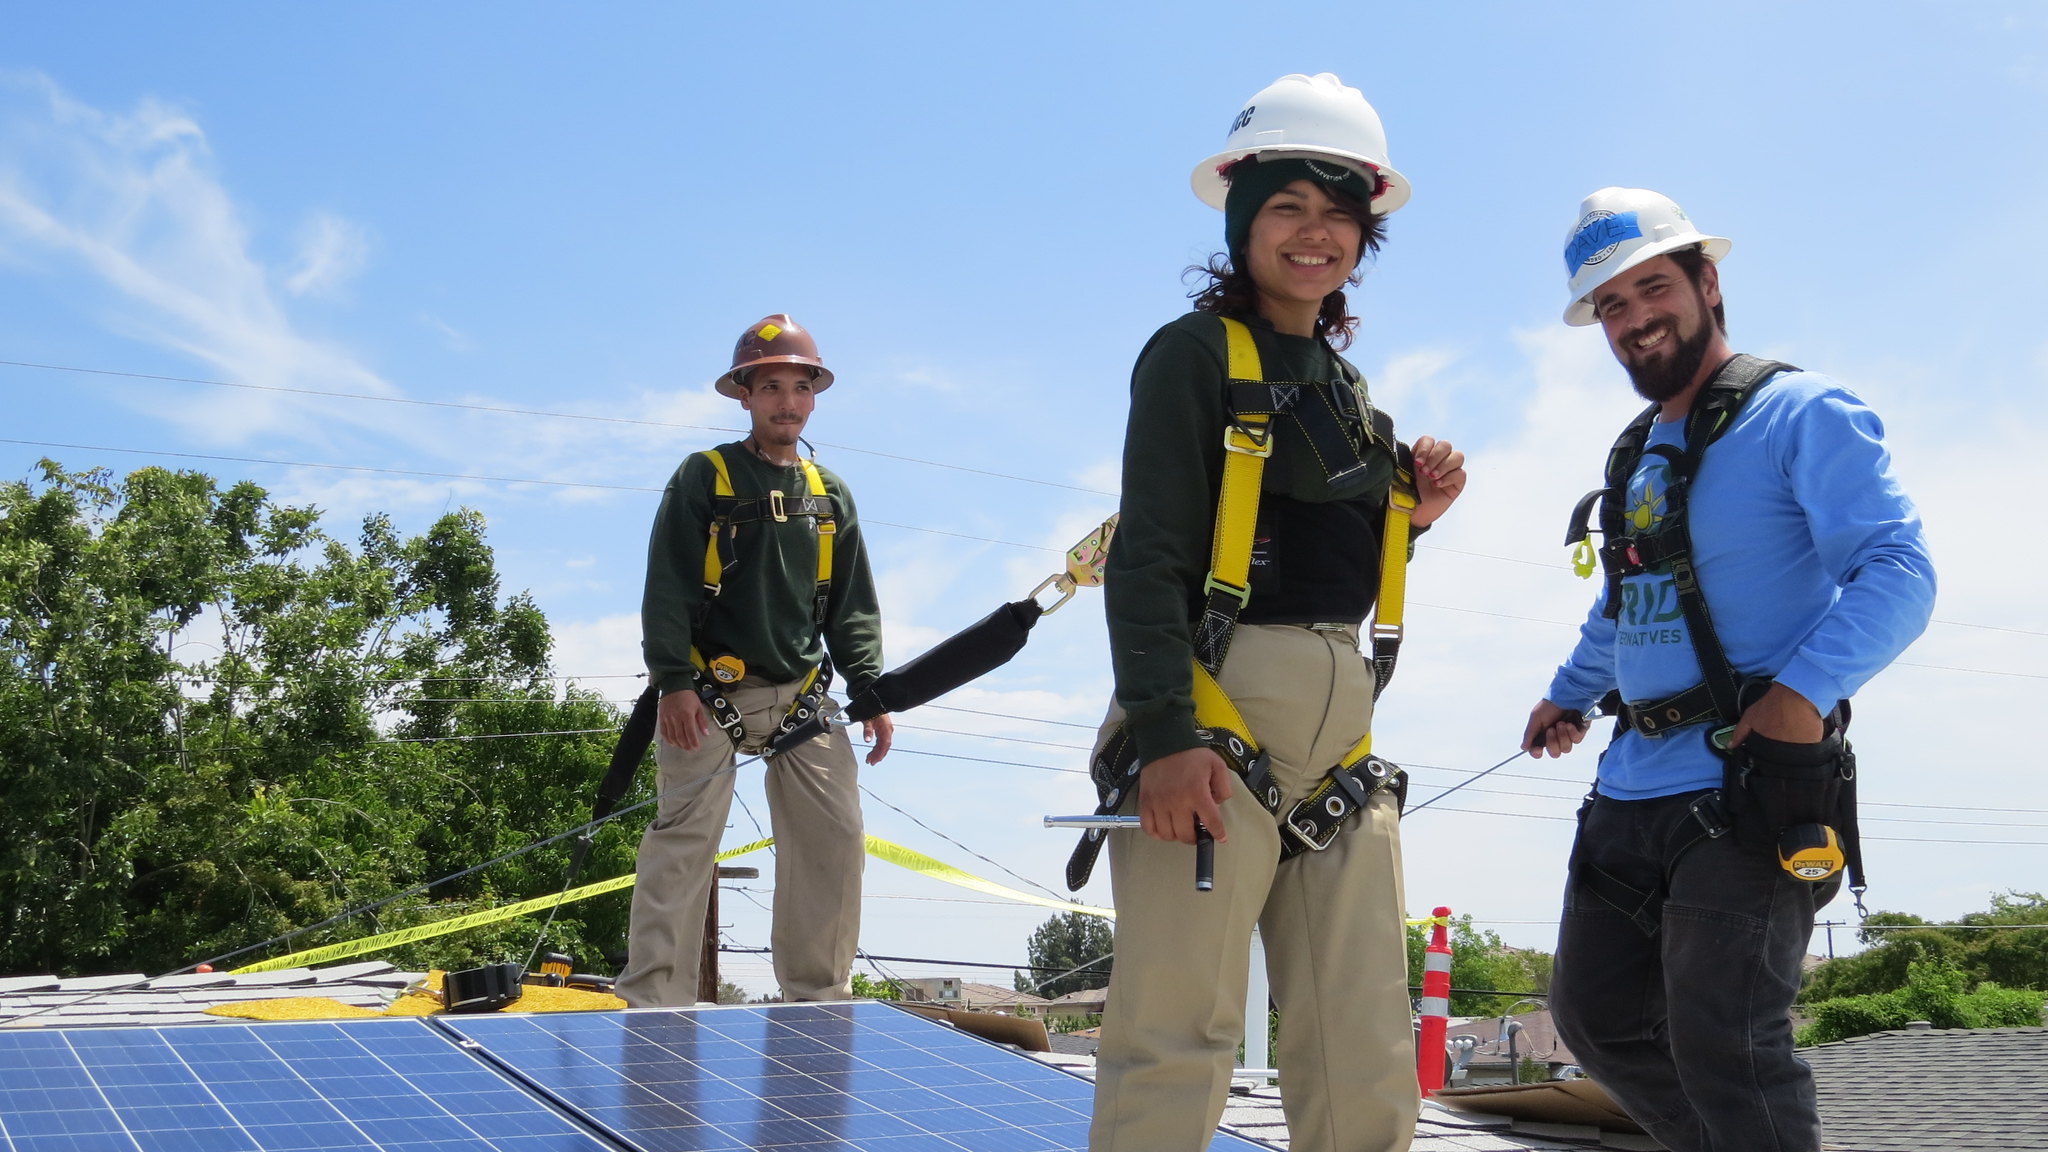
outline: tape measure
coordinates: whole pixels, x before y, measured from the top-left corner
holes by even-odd
[[[1779,836],[1778,855],[1781,866],[1794,877],[1811,882],[1824,881],[1838,873],[1845,865],[1845,856],[1837,832],[1828,825],[1814,823],[1791,826]]]
[[[723,684],[738,683],[746,674],[746,665],[742,659],[734,655],[727,654],[718,656],[709,661],[708,668],[714,679]]]

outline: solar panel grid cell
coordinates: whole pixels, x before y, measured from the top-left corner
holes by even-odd
[[[329,1024],[277,1024],[179,1029],[76,1029],[0,1037],[0,1150],[7,1152],[440,1152],[594,1152],[604,1145],[418,1020],[392,1020]]]
[[[468,1040],[511,1072],[642,1152],[1051,1152],[1084,1149],[1093,1088],[1086,1082],[946,1026],[871,1001],[848,1004],[766,1005],[562,1016],[439,1017],[437,1025]],[[1225,1134],[1211,1147],[1217,1152],[1244,1152],[1261,1146]]]

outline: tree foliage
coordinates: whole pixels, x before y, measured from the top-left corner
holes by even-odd
[[[465,508],[407,539],[382,515],[366,519],[352,547],[322,532],[318,510],[277,505],[252,482],[221,488],[204,473],[145,468],[118,482],[106,471],[70,473],[45,460],[40,481],[0,484],[0,921],[0,972],[163,971],[319,922],[578,825],[607,760],[620,713],[596,693],[553,686],[546,619],[526,595],[503,596],[481,516]],[[479,872],[291,942],[296,950],[558,889],[567,843]],[[399,964],[453,966],[524,958],[539,925],[528,920],[386,953]],[[628,898],[622,893],[563,908],[550,946],[594,959],[623,942]],[[612,827],[600,833],[587,875],[612,876],[632,867],[632,834]]]
[[[1870,947],[1858,954],[1826,961],[1810,974],[1799,998],[1814,1021],[1798,1033],[1801,1044],[1823,1043],[1925,1021],[1939,1028],[2040,1025],[2048,990],[2048,898],[2039,893],[2009,892],[1992,896],[1990,909],[1937,925],[1907,913],[1879,912],[1869,917],[1859,935]]]
[[[893,979],[881,979],[867,976],[865,973],[855,972],[851,974],[851,992],[855,998],[868,998],[886,1000],[902,1000],[906,999],[902,984]]]
[[[1113,963],[1113,930],[1104,918],[1080,912],[1068,912],[1053,916],[1035,930],[1027,942],[1027,957],[1032,970],[1017,973],[1012,983],[1016,991],[1033,993],[1051,999],[1071,992],[1108,987]]]
[[[2048,898],[2041,893],[2009,892],[1992,896],[1990,909],[1943,924],[1931,924],[1917,916],[1892,912],[1873,913],[1861,931],[1861,939],[1872,946],[1858,954],[1827,961],[1814,970],[1801,993],[1801,1003],[1814,1004],[1830,999],[1895,991],[1907,986],[1912,964],[1946,965],[1962,973],[1973,987],[1988,980],[2008,988],[2048,990]]]
[[[1448,941],[1452,951],[1450,1015],[1458,1016],[1480,1016],[1500,1013],[1516,999],[1548,996],[1553,956],[1542,951],[1513,948],[1504,944],[1496,933],[1476,929],[1470,916],[1452,918]],[[1432,928],[1426,925],[1410,925],[1407,930],[1409,984],[1419,987],[1423,981],[1425,955]]]
[[[2047,992],[2005,988],[1991,980],[1975,983],[1952,963],[1943,960],[1913,961],[1909,963],[1907,979],[1902,987],[1888,991],[1827,999],[1811,1006],[1813,1022],[1798,1031],[1797,1041],[1802,1045],[1825,1043],[1875,1032],[1902,1028],[1913,1021],[1924,1021],[1937,1028],[1966,1028],[2040,1026]]]

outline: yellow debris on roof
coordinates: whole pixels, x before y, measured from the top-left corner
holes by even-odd
[[[433,970],[382,1011],[350,1005],[334,999],[315,997],[293,997],[215,1005],[204,1010],[210,1015],[256,1020],[317,1020],[383,1016],[426,1016],[443,1012],[439,994],[443,986],[444,971]],[[524,985],[519,999],[497,1011],[512,1012],[550,1012],[618,1010],[628,1007],[625,1001],[613,994],[576,988]]]
[[[204,1012],[211,1015],[254,1020],[329,1020],[379,1016],[385,1014],[376,1009],[347,1004],[330,998],[318,997],[284,997],[275,999],[226,1003],[207,1007]]]

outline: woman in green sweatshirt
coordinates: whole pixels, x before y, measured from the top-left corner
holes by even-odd
[[[1125,724],[1143,770],[1122,811],[1140,815],[1144,830],[1113,837],[1109,849],[1119,919],[1090,1146],[1096,1152],[1204,1148],[1220,1116],[1244,1022],[1250,932],[1260,927],[1281,1024],[1277,1058],[1292,1145],[1299,1152],[1407,1148],[1418,1106],[1406,976],[1397,802],[1391,790],[1374,792],[1324,849],[1281,857],[1285,831],[1276,817],[1313,791],[1370,729],[1374,668],[1358,647],[1360,626],[1377,600],[1383,519],[1398,455],[1387,420],[1375,414],[1360,374],[1338,355],[1355,327],[1343,291],[1366,252],[1378,250],[1387,214],[1407,199],[1407,183],[1388,165],[1380,121],[1357,91],[1328,75],[1284,77],[1248,102],[1222,152],[1195,171],[1197,194],[1225,211],[1227,255],[1212,260],[1194,311],[1158,330],[1134,368],[1119,527],[1105,585],[1117,696],[1104,735]],[[1234,624],[1198,636],[1196,623],[1213,600],[1208,580],[1228,429],[1235,407],[1224,316],[1247,326],[1267,384],[1282,384],[1259,496],[1247,596]],[[1198,731],[1194,698],[1199,656],[1269,758],[1273,805],[1264,804]],[[1463,456],[1448,443],[1421,436],[1413,444],[1417,529],[1435,521],[1464,487]],[[1189,881],[1198,825],[1216,838],[1214,890],[1198,892]]]

